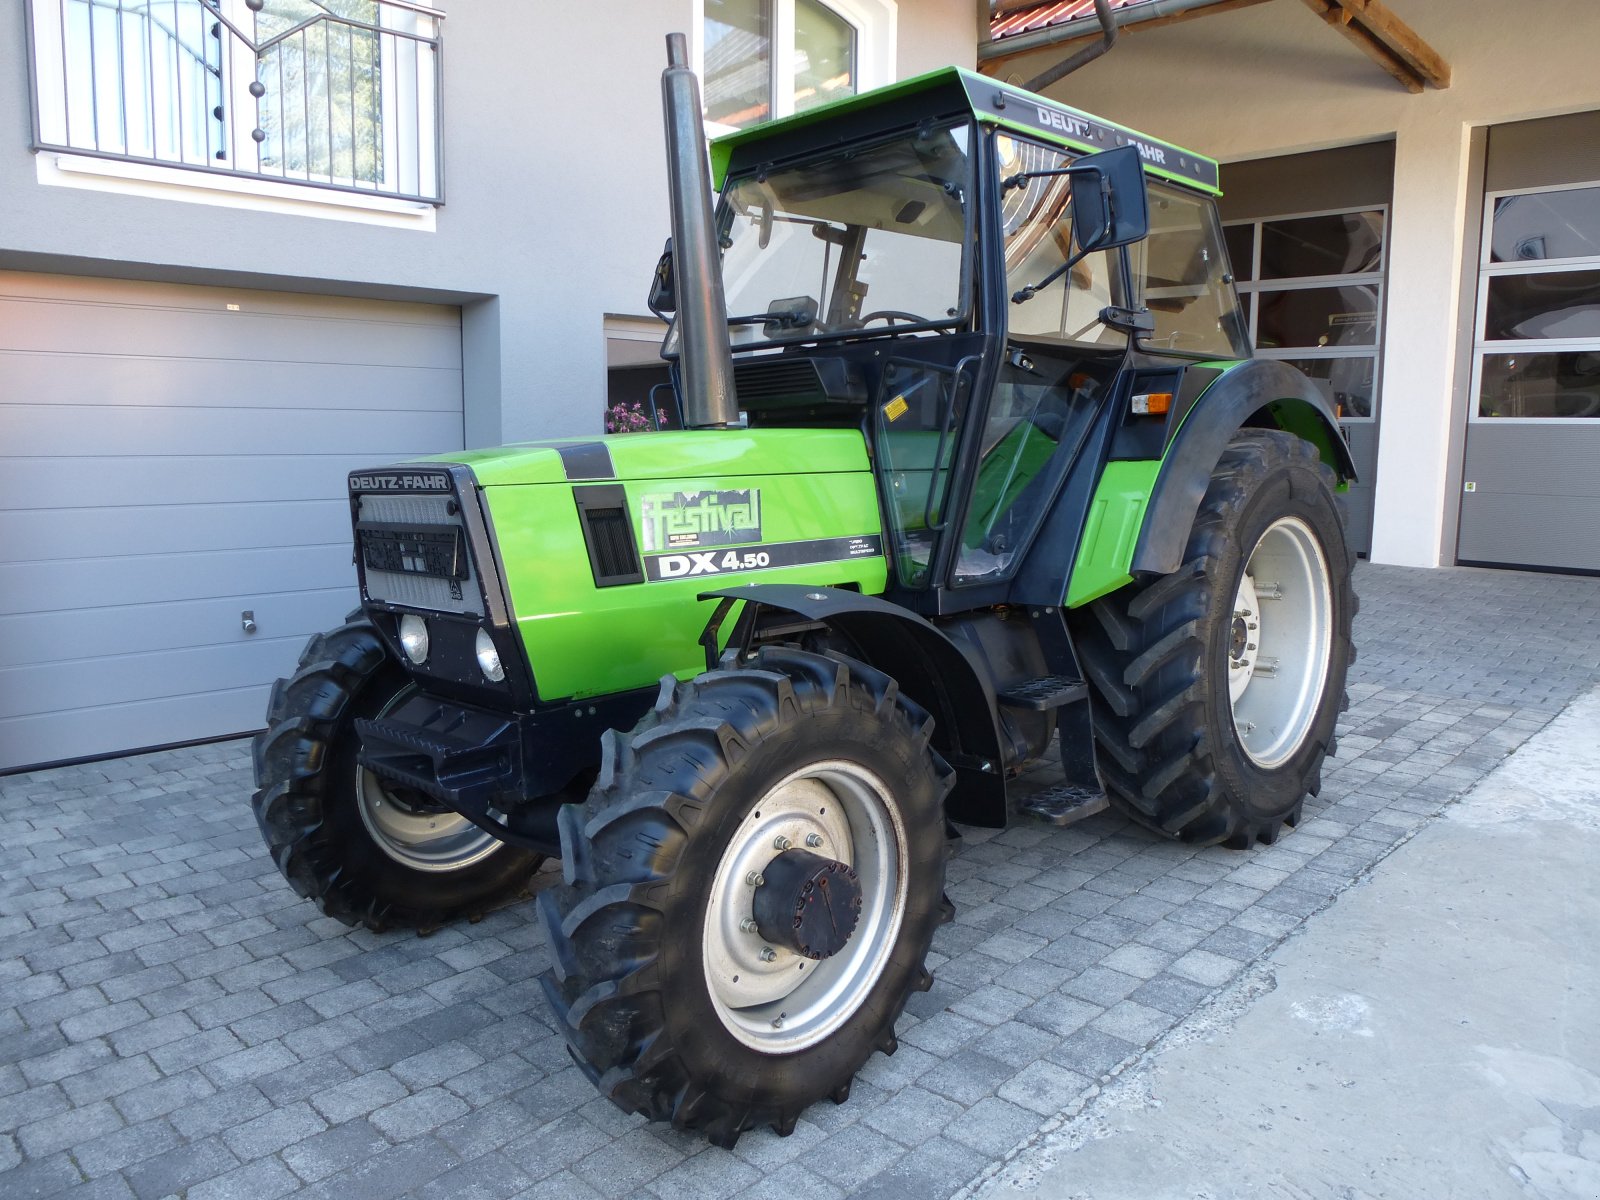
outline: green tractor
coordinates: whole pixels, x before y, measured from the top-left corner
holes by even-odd
[[[1334,410],[1312,381],[1280,362],[1251,360],[1215,208],[1216,162],[974,73],[950,68],[720,139],[705,153],[697,82],[674,34],[664,77],[673,238],[655,273],[651,304],[674,318],[664,347],[676,430],[531,443],[352,473],[348,482],[363,606],[339,628],[311,639],[295,676],[277,683],[256,752],[255,814],[277,864],[298,893],[345,923],[427,929],[518,896],[545,857],[560,857],[561,881],[537,895],[552,958],[543,986],[578,1064],[617,1105],[727,1144],[759,1124],[786,1134],[813,1101],[842,1100],[872,1051],[894,1052],[896,1023],[912,991],[929,987],[929,942],[950,912],[943,871],[956,823],[998,828],[1019,805],[1061,824],[1111,805],[1151,831],[1197,845],[1270,843],[1296,822],[1335,741],[1356,606],[1339,499],[1354,470]],[[1056,746],[1067,785],[1018,800],[1010,782]]]

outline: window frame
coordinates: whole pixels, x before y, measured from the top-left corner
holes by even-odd
[[[897,0],[816,0],[853,29],[855,39],[856,77],[854,95],[894,82],[898,11]],[[772,66],[769,82],[772,88],[772,113],[761,124],[795,114],[793,91],[796,24],[794,0],[769,0],[773,5],[771,48]],[[692,66],[701,80],[705,80],[705,0],[693,0],[692,25],[693,31]],[[735,126],[705,119],[704,124],[708,137],[713,138],[753,126]]]
[[[1554,185],[1512,188],[1485,192],[1480,237],[1477,290],[1473,322],[1473,345],[1468,422],[1496,427],[1523,426],[1539,427],[1566,426],[1591,429],[1600,428],[1600,416],[1574,417],[1515,417],[1481,415],[1484,360],[1488,355],[1569,353],[1590,351],[1600,353],[1600,336],[1585,338],[1558,338],[1486,339],[1489,282],[1503,276],[1550,274],[1583,269],[1600,270],[1600,255],[1499,262],[1492,261],[1492,238],[1496,204],[1502,198],[1600,189],[1600,178]]]
[[[1379,420],[1383,404],[1381,385],[1385,346],[1387,279],[1390,246],[1391,208],[1390,202],[1304,211],[1295,211],[1251,218],[1222,221],[1223,228],[1253,227],[1252,258],[1249,268],[1250,280],[1240,280],[1235,272],[1235,288],[1244,306],[1247,332],[1253,356],[1278,361],[1352,359],[1370,359],[1373,364],[1374,393],[1370,415],[1341,414],[1340,424],[1373,424]],[[1341,216],[1371,212],[1381,213],[1385,227],[1377,267],[1367,272],[1261,279],[1262,230],[1265,225],[1306,218]],[[1369,286],[1377,288],[1375,339],[1370,346],[1283,347],[1263,348],[1259,347],[1259,293],[1318,289],[1343,286]]]

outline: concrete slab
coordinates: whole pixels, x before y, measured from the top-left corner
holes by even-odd
[[[1306,1200],[1537,1198],[1587,1200],[1600,1197],[1600,787],[1600,695],[1599,690],[1580,699],[1443,815],[1381,862],[1370,876],[1258,964],[1240,984],[1172,1032],[1151,1054],[1082,1103],[1057,1129],[1020,1151],[980,1193],[987,1200],[1022,1196],[1106,1200],[1213,1200],[1266,1197]]]

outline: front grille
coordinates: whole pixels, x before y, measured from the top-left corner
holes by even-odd
[[[369,600],[419,609],[460,614],[481,615],[482,599],[475,566],[463,549],[456,577],[379,569],[374,563],[383,561],[380,556],[367,556],[364,566],[366,596]],[[357,521],[364,525],[384,525],[396,530],[414,529],[421,534],[446,526],[465,531],[459,511],[451,512],[455,499],[443,494],[416,495],[369,493],[360,495]]]

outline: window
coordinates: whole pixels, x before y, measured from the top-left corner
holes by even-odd
[[[1238,300],[1226,270],[1221,230],[1212,203],[1151,180],[1149,186],[1150,236],[1130,248],[1135,275],[1154,322],[1154,332],[1143,339],[1145,345],[1187,353],[1233,357],[1244,354],[1247,347]]]
[[[442,198],[439,137],[439,13],[411,0],[31,0],[36,148],[408,199],[436,201]]]
[[[1489,196],[1480,280],[1475,361],[1476,420],[1600,420],[1600,184],[1581,184],[1576,186]]]
[[[1125,303],[1115,254],[1102,251],[1089,254],[1023,302],[1008,305],[1008,332],[1012,337],[1081,343],[1126,344],[1126,334],[1105,327],[1099,314],[1108,305]],[[1076,249],[1072,230],[1070,176],[1036,177],[1007,192],[1001,205],[1008,296],[1039,283],[1058,271]],[[995,140],[1002,178],[1025,172],[1056,170],[1069,165],[1070,155],[1042,145],[1000,134]]]
[[[892,79],[895,7],[892,0],[710,0],[701,0],[703,11],[702,74],[706,120],[717,130],[723,131],[797,113],[888,82]]]
[[[1378,361],[1380,353],[1387,210],[1371,209],[1293,215],[1229,225],[1224,231],[1251,341],[1258,357],[1278,359],[1304,372],[1320,387],[1345,422],[1371,420],[1376,414]]]
[[[924,136],[898,138],[843,156],[729,182],[718,215],[725,247],[722,267],[734,348],[890,329],[949,325],[963,317],[969,224],[964,198],[970,193],[969,128],[932,129]]]

